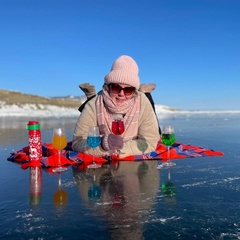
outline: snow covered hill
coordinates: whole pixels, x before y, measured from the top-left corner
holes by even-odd
[[[40,96],[25,94],[19,92],[15,92],[6,90],[0,90],[0,117],[16,116],[23,117],[31,116],[48,117],[74,117],[79,115],[78,107],[84,102],[86,98],[82,97],[75,97],[71,96],[52,98],[45,98]],[[199,114],[212,114],[227,113],[240,114],[240,110],[238,111],[185,111],[177,109],[162,105],[156,105],[155,107],[158,118],[161,119],[166,118],[170,116],[180,115]]]

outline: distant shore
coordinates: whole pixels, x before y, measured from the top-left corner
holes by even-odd
[[[64,117],[78,117],[80,113],[79,114],[78,107],[87,99],[84,96],[80,97],[69,96],[53,98],[48,98],[35,95],[25,94],[20,92],[4,90],[0,90],[0,117]],[[157,116],[161,119],[170,116],[178,115],[201,114],[240,114],[240,110],[221,110],[216,111],[212,110],[207,111],[199,110],[183,110],[163,105],[156,104],[155,107]]]
[[[8,105],[0,106],[0,116],[3,117],[29,117],[27,116],[36,117],[75,117],[79,116],[80,113],[77,108],[67,107],[63,107],[52,105],[45,105],[40,107],[33,104],[24,104],[20,105]],[[166,115],[177,115],[208,114],[212,115],[215,114],[240,114],[240,110],[218,110],[214,111],[194,110],[180,110],[171,108],[167,106],[160,105],[156,105],[155,107],[157,116],[159,116],[159,118],[163,117]]]

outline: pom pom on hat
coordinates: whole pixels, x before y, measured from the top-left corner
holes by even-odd
[[[105,84],[117,83],[118,84],[124,84],[132,86],[136,88],[137,89],[139,89],[140,85],[140,80],[138,74],[139,71],[137,63],[129,56],[125,55],[123,55],[116,59],[111,68],[111,71],[104,77]]]

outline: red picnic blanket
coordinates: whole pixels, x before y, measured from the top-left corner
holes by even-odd
[[[29,167],[40,166],[53,168],[58,166],[58,157],[57,150],[53,149],[52,144],[50,143],[44,143],[42,146],[42,158],[41,163],[35,163],[29,161],[29,146],[22,148],[17,151],[12,152],[10,156],[7,160],[18,163],[20,163],[22,168],[25,169]],[[170,148],[169,156],[171,160],[187,158],[207,157],[216,156],[224,156],[223,152],[211,150],[198,146],[175,142]],[[61,165],[65,166],[76,165],[84,167],[92,163],[92,156],[84,153],[72,151],[71,142],[69,142],[67,146],[61,153]],[[167,161],[168,157],[168,148],[159,140],[156,150],[152,152],[144,154],[138,155],[131,155],[123,158],[119,158],[115,155],[111,157],[111,161],[130,161],[153,160],[158,160]],[[95,162],[99,164],[103,164],[108,162],[107,156],[105,157],[99,157],[95,156]]]

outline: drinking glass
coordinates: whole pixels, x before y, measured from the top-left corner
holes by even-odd
[[[54,169],[53,168],[53,172],[61,172],[67,170],[67,168],[65,168],[61,167],[61,150],[63,150],[67,145],[67,139],[66,135],[65,130],[64,128],[54,128],[53,133],[52,140],[52,144],[53,148],[57,149],[58,151],[58,167]]]
[[[94,149],[98,146],[99,146],[101,142],[99,128],[96,126],[92,126],[94,127],[89,127],[88,132],[87,142],[88,146],[89,146]],[[93,155],[93,159],[92,164],[88,165],[88,168],[98,168],[102,166],[98,164],[96,164],[94,154]]]
[[[142,154],[143,156],[148,147],[148,144],[145,139],[142,139],[138,141],[137,144],[138,149],[142,152]]]
[[[168,154],[168,158],[167,162],[161,163],[163,164],[158,165],[158,169],[164,167],[171,167],[176,165],[176,164],[170,161],[170,146],[171,146],[175,143],[176,139],[175,136],[174,127],[171,125],[165,125],[164,127],[163,125],[162,136],[162,143],[166,145],[167,147]]]
[[[121,135],[125,130],[125,128],[123,120],[122,115],[114,115],[113,118],[112,125],[112,129],[111,129],[113,134],[117,135]],[[121,152],[122,153],[119,148],[117,151],[118,156]]]
[[[121,135],[124,131],[125,130],[124,126],[124,122],[123,122],[122,118],[115,117],[113,120],[112,125],[112,130],[113,134],[117,135]]]

